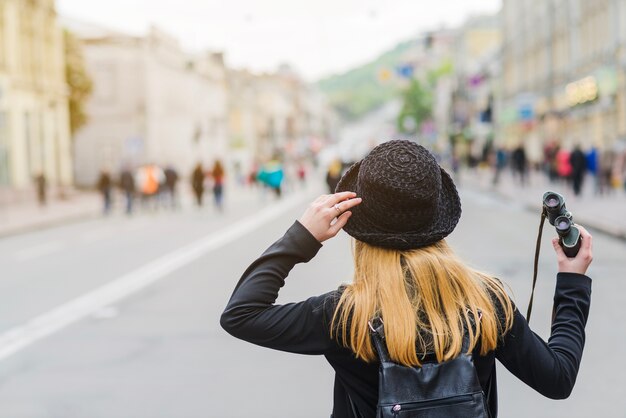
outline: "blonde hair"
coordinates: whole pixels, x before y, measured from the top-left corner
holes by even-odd
[[[376,247],[357,240],[354,246],[355,271],[353,283],[346,286],[340,298],[332,319],[331,335],[355,353],[357,357],[369,363],[377,359],[370,337],[368,323],[376,314],[384,319],[386,340],[391,360],[407,366],[421,366],[417,348],[430,348],[440,363],[460,355],[465,329],[469,335],[469,353],[480,342],[480,354],[484,355],[496,348],[499,338],[511,327],[513,315],[512,303],[498,280],[485,274],[472,269],[460,260],[443,240],[424,248],[403,251]]]

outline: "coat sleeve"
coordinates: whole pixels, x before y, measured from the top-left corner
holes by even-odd
[[[233,336],[260,346],[291,352],[305,354],[323,354],[333,345],[329,336],[329,323],[326,308],[336,292],[310,298],[301,302],[282,305],[275,305],[279,290],[283,286],[290,271],[297,263],[306,262],[313,258],[321,248],[321,244],[297,220],[289,229],[284,236],[272,245],[255,261],[247,269],[239,281],[221,317],[221,326]]]
[[[553,399],[565,399],[570,395],[575,383],[585,343],[585,327],[589,312],[591,292],[591,279],[586,276],[572,273],[559,273],[557,277],[551,333],[547,343],[530,329],[526,319],[515,308],[513,325],[496,351],[496,357],[508,370],[525,383],[543,395]]]

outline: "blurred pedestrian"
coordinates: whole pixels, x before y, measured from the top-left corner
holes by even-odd
[[[561,181],[569,184],[571,180],[572,171],[572,167],[570,161],[570,151],[564,148],[558,150],[556,156],[556,160],[557,172],[559,177]]]
[[[259,171],[259,163],[255,161],[251,166],[247,177],[247,184],[251,186],[256,186],[258,183],[258,178],[257,178]]]
[[[133,174],[129,167],[125,166],[122,170],[120,176],[119,184],[122,191],[125,197],[126,202],[126,206],[125,210],[128,215],[132,215],[135,190],[135,179]]]
[[[47,204],[47,180],[45,174],[41,172],[35,176],[35,181],[37,192],[37,197],[39,205],[43,207]]]
[[[157,208],[158,204],[157,200],[161,185],[164,181],[165,176],[161,168],[154,164],[149,164],[140,168],[137,175],[137,180],[142,200],[143,207],[149,207],[153,209]]]
[[[600,169],[600,153],[597,147],[592,146],[587,153],[585,153],[587,172],[592,175],[593,179],[594,190],[594,194],[601,195],[601,176],[599,171]]]
[[[334,193],[337,185],[341,177],[342,173],[342,163],[340,159],[336,159],[331,162],[327,171],[326,178],[326,185],[327,183],[329,193]]]
[[[297,176],[300,183],[303,187],[306,183],[307,175],[307,170],[304,161],[299,161],[297,169]]]
[[[613,169],[615,158],[615,153],[609,149],[605,149],[600,153],[599,162],[598,172],[599,182],[599,194],[610,194],[613,188],[612,181],[612,177]]]
[[[585,155],[581,149],[580,145],[577,145],[570,155],[570,163],[572,170],[572,183],[574,194],[577,196],[581,194],[582,186],[587,167],[587,160]]]
[[[552,141],[544,147],[544,169],[547,176],[550,182],[553,183],[558,179],[556,156],[560,148],[559,144],[555,141]]]
[[[111,212],[112,198],[112,180],[108,170],[101,170],[97,184],[97,188],[102,196],[103,202],[103,214],[107,215]]]
[[[512,166],[514,174],[518,177],[521,185],[524,186],[526,185],[527,163],[527,159],[525,150],[522,144],[519,144],[513,151],[511,155]]]
[[[225,171],[223,165],[220,160],[216,160],[213,167],[211,171],[211,176],[213,180],[213,188],[214,202],[216,207],[220,212],[223,211],[223,199]]]
[[[166,198],[169,202],[169,205],[172,210],[176,209],[177,205],[177,186],[179,179],[178,173],[173,166],[169,165],[164,169],[165,185],[164,190],[166,194]]]
[[[500,179],[501,173],[506,166],[507,161],[507,157],[506,150],[501,147],[497,147],[495,151],[495,171],[492,183],[494,186],[498,185]]]
[[[533,331],[520,311],[513,304],[500,280],[473,268],[458,258],[445,238],[456,228],[461,214],[461,199],[450,177],[424,148],[410,141],[389,141],[372,150],[359,164],[351,167],[339,182],[336,195],[323,195],[316,199],[286,233],[244,271],[220,319],[223,328],[237,338],[272,349],[310,355],[323,355],[335,371],[333,407],[331,416],[345,418],[384,416],[409,417],[496,417],[497,408],[496,358],[517,378],[546,397],[567,398],[574,386],[583,354],[592,283],[586,272],[592,260],[592,236],[581,226],[582,244],[577,256],[568,259],[555,238],[553,244],[558,264],[550,338],[547,343]],[[353,238],[354,274],[351,283],[299,303],[279,304],[275,302],[294,265],[312,260],[326,240],[334,238],[342,228]],[[328,265],[327,274],[335,274],[336,266]],[[285,384],[296,384],[300,376]]]
[[[205,176],[203,168],[202,163],[198,163],[194,169],[191,176],[191,182],[192,188],[198,207],[203,207],[204,184],[205,180]]]
[[[282,164],[278,158],[274,158],[262,166],[256,178],[267,187],[268,187],[275,193],[276,197],[280,198],[282,194],[282,184],[284,177],[284,173]]]

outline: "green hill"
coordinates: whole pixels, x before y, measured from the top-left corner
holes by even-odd
[[[400,88],[393,80],[385,81],[380,80],[381,71],[389,71],[393,72],[397,65],[402,63],[403,58],[415,45],[415,40],[399,43],[394,49],[383,54],[376,59],[359,67],[353,69],[345,73],[325,78],[318,82],[318,86],[328,97],[331,103],[343,118],[350,120],[355,119],[376,108],[393,98],[398,96]]]

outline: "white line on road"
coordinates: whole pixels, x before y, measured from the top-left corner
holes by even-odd
[[[306,192],[301,192],[276,204],[272,205],[241,221],[157,259],[104,285],[97,289],[30,320],[23,325],[12,328],[0,335],[0,360],[5,359],[35,342],[54,333],[71,324],[154,283],[176,270],[190,263],[209,252],[245,236],[264,224],[278,218],[291,209],[304,202],[311,194]]]
[[[65,248],[67,245],[60,241],[52,241],[46,243],[30,247],[16,252],[14,255],[15,260],[19,262],[23,262],[30,261],[37,258],[57,252]]]

